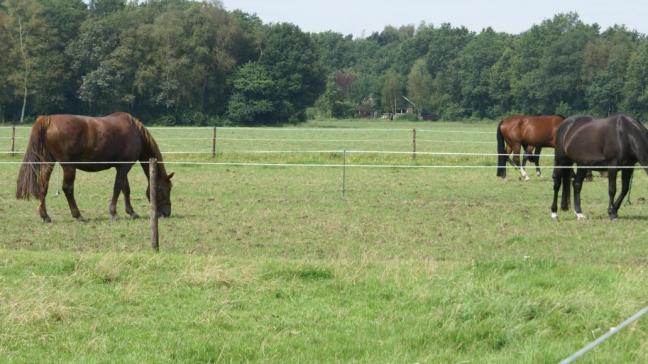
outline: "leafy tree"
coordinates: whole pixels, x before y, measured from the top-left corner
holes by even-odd
[[[492,100],[492,111],[491,113],[493,117],[501,116],[507,113],[515,112],[513,108],[514,103],[514,99],[511,91],[512,87],[511,85],[515,82],[514,77],[513,63],[516,56],[514,51],[509,45],[502,53],[502,54],[495,64],[489,69],[487,74],[488,80],[489,95]]]
[[[461,105],[471,116],[482,117],[495,117],[493,105],[495,101],[491,94],[489,71],[501,57],[509,42],[509,37],[495,32],[491,28],[487,28],[475,37],[458,53],[457,57],[450,64],[448,75],[451,80],[449,84],[456,85],[458,94],[454,94],[448,89],[448,93],[456,98],[454,102]]]
[[[638,117],[644,118],[648,117],[648,43],[644,40],[635,52],[630,57],[626,76],[626,80],[623,91],[625,99],[623,105],[627,112],[632,113]]]
[[[383,107],[385,111],[389,112],[393,115],[397,113],[397,109],[401,104],[400,100],[402,95],[402,80],[395,72],[391,71],[385,76],[382,92],[383,102]]]
[[[274,97],[275,87],[274,81],[271,77],[269,70],[264,66],[258,63],[248,63],[240,68],[233,83],[234,93],[229,101],[228,108],[228,118],[236,123],[245,124],[263,123],[268,121],[275,120],[278,106]]]
[[[126,4],[126,0],[89,0],[89,7],[90,11],[94,13],[97,16],[102,16],[119,11],[125,8]]]
[[[353,84],[357,79],[357,75],[349,71],[345,72],[339,71],[331,75],[328,80],[326,90],[323,95],[320,103],[325,112],[335,118],[347,118],[355,116],[355,103],[351,102],[349,98],[351,88]]]
[[[327,32],[311,34],[312,39],[318,48],[321,55],[321,60],[328,73],[348,68],[353,67],[357,61],[354,52],[354,43],[351,35],[344,36],[338,33],[329,31]]]
[[[44,51],[48,43],[47,34],[45,30],[45,24],[43,20],[43,8],[34,0],[6,0],[3,4],[6,9],[7,15],[5,26],[5,31],[10,35],[13,46],[8,54],[15,66],[7,79],[16,92],[16,96],[20,95],[22,99],[19,122],[23,123],[27,107],[28,97],[34,94],[34,85],[39,84],[37,76],[42,69],[39,57],[43,57]]]
[[[449,23],[444,23],[438,28],[433,28],[429,38],[428,53],[426,57],[429,72],[434,78],[439,73],[446,70],[448,65],[469,42],[474,35],[464,27],[454,28]]]
[[[426,63],[424,59],[420,59],[415,62],[407,78],[407,93],[409,97],[416,105],[416,107],[419,118],[421,118],[423,111],[429,109],[433,87],[433,78],[428,72]]]
[[[638,34],[617,26],[606,31],[598,38],[593,40],[586,46],[582,71],[583,82],[587,85],[585,96],[585,101],[593,113],[600,115],[608,115],[619,111],[623,97],[623,90],[628,64],[632,50],[636,48],[638,40]]]
[[[513,63],[514,73],[512,88],[512,92],[515,98],[517,109],[527,113],[554,113],[558,105],[562,102],[566,103],[573,109],[580,110],[585,107],[583,101],[585,92],[580,72],[583,65],[585,46],[598,35],[598,27],[594,25],[585,25],[575,13],[556,15],[553,19],[543,21],[540,25],[532,27],[531,30],[521,35],[515,48],[517,57]]]
[[[267,68],[275,84],[275,92],[277,111],[272,121],[286,120],[293,121],[303,120],[305,116],[305,109],[314,103],[325,87],[325,73],[320,61],[318,49],[311,38],[294,25],[286,23],[282,23],[270,26],[265,37],[259,63]]]

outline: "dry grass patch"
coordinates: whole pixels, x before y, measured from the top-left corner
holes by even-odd
[[[50,323],[64,321],[68,319],[74,313],[68,297],[66,298],[65,289],[51,287],[48,283],[45,277],[33,276],[20,287],[12,288],[7,288],[0,290],[0,321],[8,326],[13,325],[27,325],[37,323]]]
[[[187,267],[181,275],[181,280],[185,283],[191,286],[200,286],[223,287],[229,288],[235,285],[248,283],[253,280],[255,269],[249,266],[241,266],[234,268],[216,257],[211,256],[204,259],[199,259]]]

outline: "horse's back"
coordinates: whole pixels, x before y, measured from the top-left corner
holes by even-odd
[[[51,153],[59,161],[114,161],[133,160],[140,155],[142,145],[138,130],[130,115],[126,113],[116,113],[101,117],[95,117],[79,115],[61,114],[47,116],[48,121],[47,136],[46,142]]]
[[[558,115],[543,115],[539,116],[521,115],[514,115],[506,118],[502,122],[502,131],[507,139],[515,140],[523,144],[539,147],[554,147],[556,131],[564,118]]]
[[[634,134],[635,138],[645,139],[645,128],[632,118],[622,114],[618,114],[607,118],[596,119],[590,116],[576,116],[566,119],[559,129],[558,136],[557,152],[563,154],[578,163],[595,165],[626,158],[628,151],[627,146],[630,142],[630,135]]]

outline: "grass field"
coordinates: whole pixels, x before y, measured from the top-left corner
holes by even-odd
[[[583,188],[583,209],[589,220],[578,223],[572,213],[562,213],[558,224],[549,218],[552,188],[549,168],[544,175],[523,184],[511,169],[507,180],[496,179],[494,169],[456,169],[347,168],[345,197],[341,195],[342,171],[340,167],[277,167],[175,164],[166,168],[175,171],[172,218],[160,221],[161,254],[150,252],[148,220],[109,220],[108,205],[115,173],[77,174],[76,197],[87,224],[71,219],[64,196],[54,194],[61,177],[54,173],[47,205],[54,224],[40,223],[36,201],[17,201],[13,198],[18,165],[0,163],[0,362],[305,362],[556,363],[645,306],[648,301],[648,177],[637,172],[633,185],[631,205],[622,207],[618,221],[607,221],[607,181],[597,177]],[[218,129],[218,158],[195,154],[166,155],[168,161],[193,161],[340,164],[341,152],[249,154],[253,150],[372,150],[411,151],[411,128],[417,127],[417,151],[495,153],[495,123],[406,123],[326,121],[285,129]],[[648,363],[648,318],[644,318],[585,356],[582,363]],[[494,165],[494,157],[436,156],[383,155],[351,153],[349,164]],[[164,151],[211,151],[211,129],[152,129]],[[145,179],[138,167],[130,175],[136,212],[146,216]],[[3,156],[0,161],[17,161],[20,157]],[[29,131],[18,128],[19,138]]]

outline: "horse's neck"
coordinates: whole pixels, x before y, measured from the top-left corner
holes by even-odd
[[[164,167],[162,155],[156,145],[151,145],[151,141],[148,141],[144,136],[142,139],[143,145],[142,150],[140,154],[139,161],[142,162],[142,166],[147,177],[149,176],[148,163],[151,158],[155,158],[157,163],[158,169],[158,176],[166,176],[166,172]]]
[[[630,145],[634,147],[631,149],[637,149],[633,151],[640,164],[648,174],[648,168],[645,167],[648,166],[648,132],[643,127],[639,126],[633,126],[637,129],[633,132],[636,133],[635,138],[635,143],[630,143]]]
[[[160,161],[162,160],[161,156],[153,152],[150,146],[146,145],[144,145],[140,154],[139,161],[146,162],[147,162],[152,158],[154,158]]]

